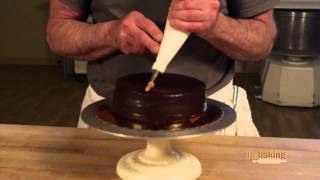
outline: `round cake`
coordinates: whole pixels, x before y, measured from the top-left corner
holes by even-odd
[[[115,117],[122,120],[116,122],[120,125],[133,128],[150,129],[156,130],[161,129],[179,129],[192,126],[201,120],[206,109],[206,87],[203,82],[190,77],[179,75],[166,73],[161,75],[156,79],[154,88],[149,92],[145,92],[145,88],[151,76],[151,73],[141,73],[123,77],[118,80],[116,84],[116,88],[114,92],[111,109]]]

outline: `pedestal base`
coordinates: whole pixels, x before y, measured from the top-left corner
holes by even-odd
[[[128,154],[121,158],[117,166],[117,173],[120,178],[124,180],[186,180],[194,180],[198,178],[201,174],[201,165],[198,159],[192,155],[187,153],[181,152],[176,151],[171,148],[169,140],[148,140],[147,148],[144,150],[139,150]]]

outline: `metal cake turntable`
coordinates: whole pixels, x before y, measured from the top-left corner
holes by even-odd
[[[104,121],[97,117],[96,112],[98,108],[106,104],[104,100],[94,103],[85,108],[82,113],[82,118],[89,126],[105,133],[124,138],[145,139],[147,140],[147,145],[146,149],[138,150],[130,153],[122,157],[117,164],[117,174],[121,179],[130,180],[172,180],[193,180],[198,178],[201,174],[201,165],[199,160],[194,156],[188,153],[178,151],[172,148],[170,142],[171,139],[185,138],[189,138],[215,132],[216,131],[227,127],[235,121],[236,117],[235,111],[230,107],[225,104],[214,100],[208,99],[206,113],[207,117],[205,122],[193,127],[177,130],[156,130],[134,129],[119,126],[117,123],[117,119],[107,108],[105,113],[113,119],[112,121]],[[212,112],[218,108],[222,111],[221,112],[218,117]]]

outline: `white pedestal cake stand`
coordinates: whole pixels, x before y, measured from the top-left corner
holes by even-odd
[[[132,129],[119,126],[114,123],[101,120],[96,117],[96,110],[107,102],[103,101],[99,101],[88,106],[82,113],[83,120],[90,126],[105,133],[124,138],[147,139],[147,145],[146,149],[138,150],[130,153],[122,157],[117,164],[117,173],[120,178],[126,180],[193,180],[198,178],[201,174],[201,165],[199,160],[194,156],[188,153],[179,151],[172,148],[169,139],[188,138],[194,137],[213,132],[231,125],[236,120],[236,113],[232,108],[220,102],[207,99],[207,116],[208,122],[195,127],[175,131],[167,130],[152,130]],[[223,114],[218,118],[213,114],[212,117],[217,119],[210,119],[210,110],[213,108],[217,109],[218,106]]]

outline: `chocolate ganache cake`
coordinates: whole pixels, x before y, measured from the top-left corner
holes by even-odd
[[[206,107],[206,99],[205,84],[201,81],[190,77],[174,74],[165,73],[158,77],[155,82],[155,88],[149,92],[145,92],[145,87],[149,80],[152,73],[141,73],[123,77],[118,80],[116,84],[116,88],[113,96],[112,105],[112,113],[119,119],[117,123],[120,125],[133,128],[150,129],[157,130],[162,129],[166,129],[174,130],[189,127],[201,120],[204,115]]]

